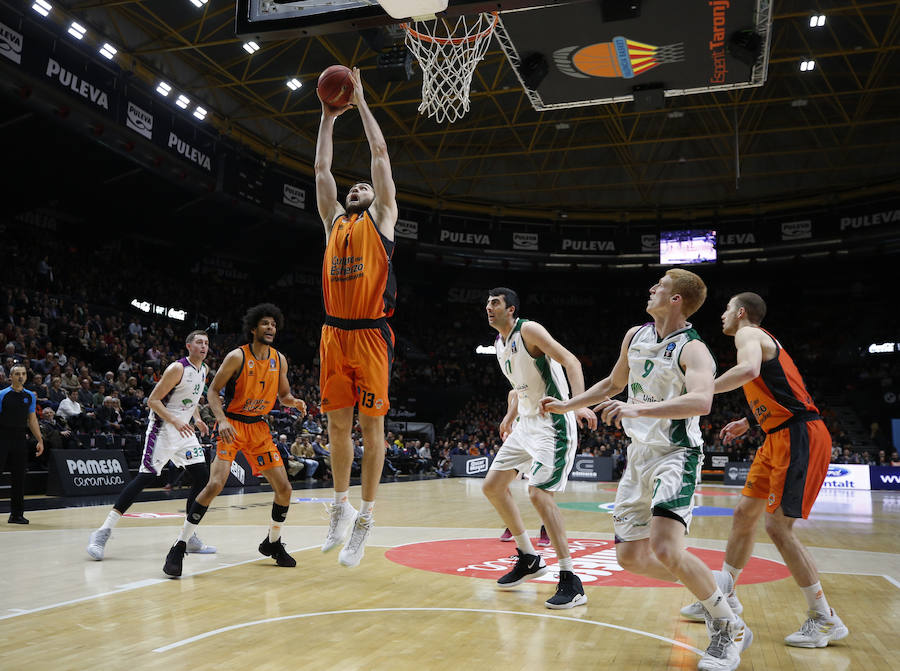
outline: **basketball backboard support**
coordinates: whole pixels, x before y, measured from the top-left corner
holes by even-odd
[[[450,0],[446,11],[439,16],[453,17],[499,11],[500,19],[493,33],[534,108],[538,111],[623,102],[649,98],[668,97],[761,86],[767,75],[773,0],[534,0]],[[236,35],[258,41],[357,31],[398,24],[402,20],[389,16],[376,0],[237,0]]]
[[[369,28],[398,24],[403,20],[389,16],[376,0],[236,0],[235,34],[238,38],[260,41],[357,31]],[[449,0],[447,11],[441,14],[449,17],[495,11],[504,11],[539,6],[557,6],[594,0]]]

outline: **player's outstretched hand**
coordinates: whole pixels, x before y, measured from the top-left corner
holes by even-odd
[[[601,421],[610,426],[615,426],[621,429],[621,420],[624,418],[633,418],[638,416],[638,410],[635,404],[630,404],[615,400],[610,399],[599,404],[595,409],[601,413]]]
[[[724,445],[730,444],[733,440],[747,432],[749,429],[749,421],[745,418],[741,418],[741,419],[733,421],[725,425],[720,432],[719,437],[721,438]]]
[[[351,74],[351,80],[353,84],[354,90],[350,100],[352,104],[358,106],[365,103],[363,86],[361,80],[361,75],[358,67],[353,67]]]
[[[199,419],[195,419],[195,427],[200,430],[201,436],[205,436],[209,435],[209,428],[207,424],[203,420]]]
[[[564,414],[566,411],[562,400],[548,396],[541,399],[539,403],[542,414],[543,413]]]
[[[592,430],[596,430],[598,422],[596,414],[591,409],[585,408],[581,408],[575,412],[576,420],[580,426],[589,428]]]

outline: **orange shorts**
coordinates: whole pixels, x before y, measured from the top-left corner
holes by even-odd
[[[786,517],[807,519],[825,479],[831,455],[831,437],[823,421],[815,420],[807,422],[798,422],[768,435],[763,445],[757,452],[751,466],[742,492],[745,496],[767,500],[767,512],[772,513],[780,507]]]
[[[385,321],[383,328],[371,328],[347,330],[327,325],[323,326],[320,344],[320,381],[321,403],[323,412],[358,406],[361,413],[371,416],[385,416],[389,408],[388,389],[394,350],[394,334]]]
[[[267,422],[263,421],[252,423],[244,423],[229,417],[229,422],[235,431],[235,438],[233,442],[227,443],[219,437],[216,442],[216,450],[217,458],[230,462],[234,460],[238,451],[242,451],[250,466],[254,475],[258,475],[263,471],[283,465],[280,454],[272,439]]]

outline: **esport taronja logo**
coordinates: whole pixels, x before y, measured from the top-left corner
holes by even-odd
[[[466,539],[434,541],[399,546],[388,550],[385,555],[391,561],[412,568],[452,575],[495,580],[511,570],[516,561],[515,548],[494,538]],[[624,570],[617,562],[615,546],[613,540],[591,539],[569,539],[569,548],[575,572],[585,585],[627,587],[678,587],[678,584],[635,575]],[[786,566],[778,562],[752,557],[740,577],[740,584],[750,584],[780,580],[791,575]],[[540,552],[551,569],[548,573],[532,582],[557,583],[557,560],[554,548],[542,548]],[[705,549],[689,548],[690,552],[701,558],[711,568],[721,568],[725,552]]]

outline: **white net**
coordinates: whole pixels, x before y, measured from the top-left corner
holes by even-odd
[[[470,17],[462,16],[449,19],[441,17],[421,20],[413,19],[409,24],[402,24],[406,32],[406,46],[419,62],[423,74],[422,99],[418,111],[440,123],[457,121],[468,112],[470,105],[469,97],[472,77],[477,64],[483,59],[489,45],[494,28],[498,20],[498,13],[492,12]]]

